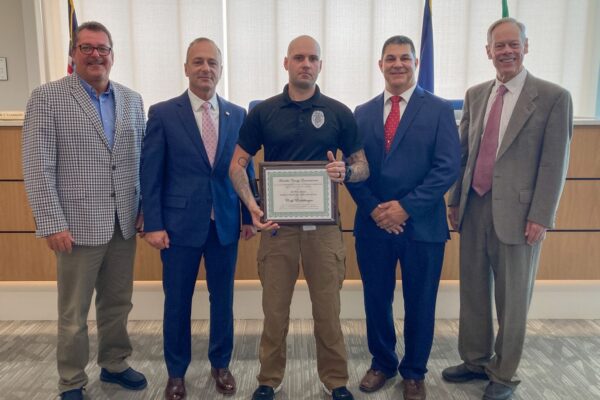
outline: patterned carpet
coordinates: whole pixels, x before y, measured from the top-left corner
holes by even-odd
[[[518,372],[522,383],[513,397],[517,400],[577,400],[600,399],[600,320],[534,320],[529,323],[525,352]],[[44,400],[56,398],[55,340],[56,336],[56,322],[0,322],[0,400]],[[87,370],[90,377],[86,399],[145,400],[162,399],[166,375],[162,354],[161,321],[131,321],[129,327],[135,351],[130,364],[147,375],[149,387],[141,392],[131,392],[98,381],[99,369],[92,361]],[[321,391],[316,371],[315,345],[312,336],[313,325],[311,320],[293,320],[288,339],[288,366],[283,388],[275,400],[324,400],[330,398]],[[458,323],[454,320],[439,320],[436,327],[436,334],[427,377],[428,400],[465,399],[480,399],[486,383],[482,381],[463,384],[450,384],[441,380],[441,370],[460,361],[456,352]],[[238,383],[238,394],[227,399],[249,399],[257,384],[255,377],[258,371],[257,353],[262,322],[257,320],[238,320],[235,326],[236,340],[231,367]],[[389,381],[382,390],[374,394],[363,394],[358,389],[358,384],[370,362],[365,336],[365,323],[361,320],[344,320],[343,325],[349,357],[350,378],[349,387],[357,399],[380,400],[403,399],[398,377]],[[208,345],[208,321],[198,320],[193,322],[193,360],[186,378],[189,399],[226,399],[215,391],[206,357]],[[89,330],[91,337],[91,360],[96,358],[96,331],[94,323],[90,323]],[[397,332],[402,333],[402,320],[397,320]],[[404,347],[400,340],[398,351],[401,355]]]

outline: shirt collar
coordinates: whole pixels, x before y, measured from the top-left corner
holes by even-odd
[[[77,76],[77,77],[80,83],[83,88],[88,94],[94,98],[100,97],[97,94],[95,89],[87,82],[78,75]],[[111,81],[110,80],[106,91],[100,94],[103,95],[109,95],[114,93],[114,88]]]
[[[75,73],[73,75],[77,75],[77,79],[79,79],[79,82],[83,88],[91,97],[95,99],[99,97],[96,93],[96,89],[95,89],[81,77]],[[114,89],[113,85],[111,81],[108,81],[108,87],[107,87],[105,92],[104,93],[100,93],[100,95],[106,95],[104,94],[110,95],[114,94]]]
[[[404,102],[408,103],[416,87],[416,82],[415,84],[405,91],[400,94],[401,97]],[[384,93],[384,104],[386,104],[390,98],[394,95],[387,90],[385,90]]]
[[[289,96],[289,84],[286,84],[283,91],[283,102],[282,107],[286,107],[292,104],[298,105],[302,108],[309,108],[315,105],[320,106],[322,105],[321,100],[321,94],[319,86],[315,84],[315,90],[314,94],[310,98],[303,101],[296,101],[292,100]]]
[[[520,92],[524,85],[527,75],[527,71],[524,67],[521,72],[520,72],[514,77],[506,83],[499,81],[496,77],[494,86],[492,89],[494,93],[500,85],[504,85],[510,93],[515,93]]]
[[[201,106],[206,102],[209,102],[211,105],[211,109],[216,110],[218,110],[218,102],[216,92],[215,93],[208,101],[206,101],[202,99],[195,94],[188,88],[187,92],[192,106],[193,111],[199,111]]]

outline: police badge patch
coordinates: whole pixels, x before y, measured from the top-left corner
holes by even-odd
[[[325,124],[325,119],[323,111],[319,110],[316,110],[312,112],[311,121],[314,127],[318,129],[323,126],[324,122]]]

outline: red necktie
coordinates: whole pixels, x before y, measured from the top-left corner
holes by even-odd
[[[399,103],[401,100],[401,96],[392,96],[390,99],[392,103],[391,110],[385,122],[384,129],[385,151],[386,153],[389,152],[394,137],[400,121],[400,112]]]
[[[488,117],[476,162],[472,183],[472,187],[480,196],[484,196],[492,187],[492,183],[493,171],[496,159],[499,139],[499,130],[503,104],[503,96],[508,90],[504,85],[500,85],[497,90],[496,97],[490,109]]]

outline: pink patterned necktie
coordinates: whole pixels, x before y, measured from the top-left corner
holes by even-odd
[[[216,126],[210,111],[211,104],[208,102],[206,102],[201,105],[202,119],[201,135],[204,145],[207,154],[212,167],[215,158],[218,140]]]
[[[499,139],[499,130],[503,104],[503,96],[509,90],[503,85],[499,85],[495,99],[490,109],[488,117],[476,162],[472,183],[472,187],[479,196],[483,196],[492,189],[492,185],[493,171],[496,159]]]
[[[400,119],[400,113],[399,104],[401,100],[401,96],[392,96],[390,99],[392,103],[391,110],[385,122],[384,129],[384,136],[385,152],[388,153],[391,147],[392,142],[398,127]]]

